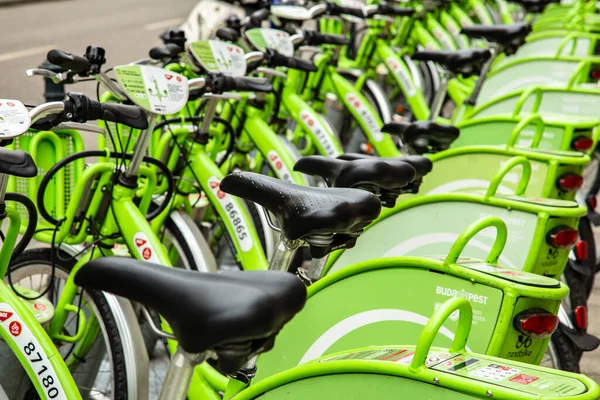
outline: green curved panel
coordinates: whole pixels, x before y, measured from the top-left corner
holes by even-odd
[[[363,233],[354,248],[344,251],[331,268],[329,273],[362,261],[388,256],[421,256],[446,255],[457,238],[473,221],[486,216],[497,216],[507,223],[508,231],[508,241],[499,262],[502,266],[521,270],[529,254],[537,222],[537,215],[520,211],[504,209],[483,204],[462,202],[436,202],[404,210],[375,224]],[[496,237],[494,228],[488,228],[479,233],[469,242],[462,255],[485,260]]]
[[[415,344],[434,310],[451,297],[463,297],[469,300],[473,308],[473,324],[468,344],[472,351],[485,353],[496,324],[503,296],[502,291],[482,284],[478,284],[447,274],[441,274],[427,269],[391,267],[358,273],[326,287],[311,296],[303,310],[288,323],[278,336],[273,349],[259,358],[257,379],[262,379],[300,364],[328,354],[371,345]],[[444,324],[445,329],[435,339],[435,346],[450,347],[458,322],[458,313],[451,316]]]

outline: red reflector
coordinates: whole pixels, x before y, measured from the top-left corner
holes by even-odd
[[[576,230],[566,226],[560,226],[554,228],[548,232],[546,239],[547,239],[547,243],[554,247],[565,249],[568,249],[575,245],[579,235],[579,232]]]
[[[592,148],[594,144],[594,141],[589,137],[582,136],[575,138],[572,142],[571,147],[575,150],[583,152],[586,152]]]
[[[597,205],[597,201],[596,196],[592,195],[588,197],[587,202],[588,205],[591,210],[595,210],[595,209]]]
[[[520,313],[516,318],[516,325],[519,331],[527,335],[537,339],[543,339],[552,335],[558,326],[559,322],[559,318],[556,316],[551,314],[544,310],[531,310]]]
[[[591,77],[595,79],[600,79],[600,70],[593,70],[591,73]]]
[[[583,184],[583,177],[576,174],[568,173],[564,174],[558,178],[557,183],[558,188],[564,191],[574,192],[580,189]]]
[[[575,310],[575,321],[578,328],[583,330],[587,329],[587,322],[588,324],[587,315],[587,308],[584,306],[577,306]]]
[[[582,240],[578,241],[575,247],[575,254],[578,261],[582,261],[587,260],[588,256],[588,243]]]

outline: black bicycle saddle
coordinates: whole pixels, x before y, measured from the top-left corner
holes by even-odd
[[[524,23],[515,23],[517,24],[503,25],[473,25],[463,28],[461,33],[471,38],[481,38],[491,43],[494,43],[502,45],[505,53],[509,55],[514,54],[519,47],[525,43],[527,35],[531,32],[531,25]]]
[[[310,175],[323,177],[329,181],[331,186],[341,188],[355,188],[365,190],[379,196],[384,207],[393,207],[397,196],[401,193],[401,189],[407,186],[415,179],[416,171],[410,164],[402,162],[387,162],[383,159],[372,157],[368,159],[360,159],[352,161],[330,158],[322,156],[309,156],[298,160],[294,166],[294,170]]]
[[[397,162],[410,164],[415,169],[416,173],[415,177],[411,183],[402,189],[400,194],[409,193],[413,194],[417,193],[422,182],[422,178],[430,172],[434,166],[432,162],[428,157],[413,155],[403,156],[384,158],[377,158],[383,160],[389,163],[395,163]],[[337,157],[340,159],[349,161],[363,159],[372,159],[378,157],[370,155],[357,153],[346,153]]]
[[[483,66],[491,58],[491,51],[487,49],[469,49],[467,50],[448,51],[442,50],[424,50],[415,52],[411,57],[413,60],[422,61],[431,61],[438,64],[444,69],[454,74],[460,74],[465,77],[469,77],[475,75],[479,75]]]
[[[379,216],[381,204],[378,198],[372,194],[363,190],[342,188],[317,188],[297,185],[259,174],[247,172],[235,172],[225,177],[219,185],[222,191],[257,203],[273,214],[277,220],[284,236],[290,240],[303,239],[309,243],[311,255],[318,259],[334,249],[352,247],[363,229]],[[328,237],[333,239],[332,243],[322,245],[312,242],[311,236]]]
[[[381,130],[383,132],[399,136],[404,144],[410,146],[417,154],[432,153],[448,149],[450,145],[459,135],[459,129],[451,125],[441,125],[431,121],[417,121],[412,123],[396,122],[388,123],[383,126]]]
[[[524,7],[527,12],[532,13],[542,13],[545,7],[554,2],[558,2],[560,1],[544,0],[515,0],[516,3],[520,4]]]
[[[7,150],[0,147],[0,174],[5,174],[20,177],[35,177],[37,174],[37,168],[33,159],[30,154],[19,150]]]
[[[90,261],[76,273],[75,283],[83,288],[104,291],[138,302],[156,311],[167,320],[180,345],[186,352],[195,354],[213,350],[219,355],[218,368],[227,373],[235,373],[250,356],[271,348],[275,336],[290,319],[303,308],[306,298],[306,287],[292,274],[274,271],[255,271],[208,273],[195,272],[153,264],[130,258],[116,257],[105,257]]]

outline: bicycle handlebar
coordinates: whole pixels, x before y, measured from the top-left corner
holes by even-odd
[[[174,58],[185,50],[178,44],[172,43],[168,43],[163,46],[156,47],[152,48],[149,52],[149,56],[154,60],[170,59]]]
[[[280,53],[273,49],[267,48],[266,50],[265,57],[268,67],[277,67],[281,66],[303,71],[308,72],[313,72],[317,71],[317,67],[310,60],[306,60],[298,57],[286,56]]]
[[[363,8],[347,7],[339,5],[335,3],[329,2],[327,4],[327,14],[334,16],[340,16],[345,14],[354,16],[360,18],[366,18]]]
[[[149,126],[146,117],[142,109],[136,106],[126,105],[111,103],[101,103],[90,99],[85,95],[78,93],[67,93],[67,99],[63,101],[46,103],[36,107],[30,111],[30,116],[33,128],[42,130],[49,129],[65,121],[70,121],[82,123],[92,120],[103,120],[122,124],[137,129],[145,129]]]
[[[47,60],[53,64],[57,65],[65,70],[70,70],[72,73],[77,74],[84,76],[88,75],[91,68],[91,64],[87,58],[79,56],[57,49],[53,49],[48,52],[47,56]]]
[[[312,30],[304,30],[303,33],[304,41],[307,45],[312,46],[316,46],[324,44],[339,45],[347,45],[351,43],[350,39],[343,35],[337,34],[323,34],[319,32]]]

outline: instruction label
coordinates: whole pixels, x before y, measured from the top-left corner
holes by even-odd
[[[257,28],[246,31],[246,36],[252,45],[258,50],[263,51],[267,48],[273,49],[286,56],[293,56],[294,52],[293,44],[288,33],[277,29],[261,28]]]
[[[191,43],[189,47],[191,53],[197,62],[201,64],[203,68],[209,72],[220,72],[224,74],[235,76],[243,76],[246,72],[246,62],[244,56],[244,51],[241,47],[221,41],[210,40],[208,41],[198,41]]]
[[[186,104],[188,97],[188,87],[187,78],[180,74],[156,67],[144,65],[135,65],[133,66],[119,66],[114,69],[118,80],[128,97],[137,105],[152,113],[162,115],[174,114],[181,110]]]
[[[31,123],[29,113],[25,106],[19,100],[0,99],[0,138],[12,138],[21,135],[27,131]]]

